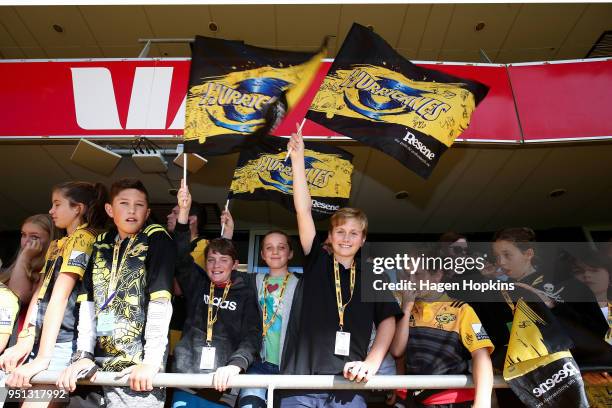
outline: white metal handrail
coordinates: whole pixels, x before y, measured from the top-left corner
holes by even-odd
[[[463,375],[377,375],[366,383],[358,383],[347,380],[341,376],[325,375],[254,375],[242,374],[230,378],[228,385],[232,388],[268,388],[268,407],[273,407],[273,390],[286,389],[342,389],[365,390],[400,389],[437,389],[460,388],[473,388],[474,386],[471,376]],[[199,388],[212,388],[213,374],[195,374],[159,373],[154,377],[153,386],[158,387]],[[98,372],[94,382],[80,381],[78,384],[116,386],[128,386],[128,376],[117,378],[117,373],[109,372]],[[31,382],[35,384],[55,384],[60,372],[45,371],[36,375]],[[494,376],[494,388],[507,388],[508,386],[501,376]]]

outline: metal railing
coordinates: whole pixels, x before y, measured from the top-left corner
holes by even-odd
[[[431,389],[470,388],[474,387],[471,376],[463,375],[377,375],[366,383],[358,383],[347,380],[341,376],[325,375],[254,375],[242,374],[230,378],[228,385],[232,388],[266,388],[268,392],[267,406],[272,407],[274,403],[273,390],[290,389],[346,389],[361,390],[406,389]],[[154,378],[153,387],[200,388],[213,388],[213,374],[195,374],[159,373]],[[107,372],[98,372],[94,381],[79,381],[79,384],[115,386],[128,386],[128,376],[117,378],[117,373]],[[60,372],[44,371],[32,378],[32,384],[55,384]],[[494,388],[508,388],[507,384],[501,376],[494,376]]]

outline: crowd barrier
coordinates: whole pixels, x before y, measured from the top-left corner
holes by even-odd
[[[463,375],[377,375],[366,383],[358,383],[347,380],[341,376],[325,375],[252,375],[242,374],[229,379],[229,388],[267,388],[269,396],[267,406],[272,407],[274,402],[273,391],[283,389],[361,389],[372,390],[395,389],[436,389],[459,388],[473,388],[474,386],[471,376]],[[153,386],[158,387],[193,388],[211,388],[213,374],[196,374],[158,373],[153,380]],[[117,373],[109,372],[98,372],[94,381],[79,381],[79,384],[89,384],[115,386],[128,386],[128,376],[117,379]],[[55,384],[60,372],[45,371],[32,378],[31,384]],[[494,388],[509,388],[502,376],[494,376]]]

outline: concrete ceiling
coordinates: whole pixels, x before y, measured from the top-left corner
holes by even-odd
[[[442,232],[451,229],[468,232],[490,231],[509,225],[526,225],[538,229],[568,226],[612,225],[610,206],[612,199],[612,145],[606,144],[500,147],[479,147],[459,145],[446,152],[429,180],[422,180],[394,160],[376,150],[350,142],[341,146],[353,153],[355,169],[350,204],[364,209],[371,219],[371,232],[406,233]],[[71,162],[69,158],[76,144],[52,144],[48,145],[1,145],[0,150],[0,172],[3,176],[3,187],[0,191],[0,230],[18,228],[21,220],[30,214],[48,211],[50,189],[54,184],[68,180],[100,181],[108,185],[117,178],[128,176],[141,178],[151,193],[153,203],[164,204],[173,203],[175,199],[168,192],[168,187],[177,186],[182,171],[171,163],[167,176],[171,181],[160,175],[141,173],[130,158],[124,157],[111,177],[102,177]],[[235,154],[212,158],[198,173],[189,177],[193,196],[199,201],[223,207],[237,158]],[[276,228],[295,229],[295,216],[275,203],[236,200],[230,204],[239,230]],[[558,198],[549,198],[549,192],[561,188],[568,193]],[[394,198],[395,193],[402,190],[409,192],[409,199],[398,200]],[[325,221],[320,227],[326,229]]]
[[[240,39],[255,45],[281,49],[314,50],[326,34],[336,36],[330,45],[330,56],[334,56],[353,21],[370,25],[404,56],[416,60],[484,62],[479,50],[483,50],[494,63],[501,63],[584,58],[603,32],[612,29],[612,3],[518,4],[400,4],[206,5],[30,6],[0,6],[0,58],[12,59],[31,58],[88,58],[137,57],[142,47],[138,38],[191,38],[197,34],[230,39]],[[190,53],[188,44],[154,44],[149,57],[189,57]],[[214,32],[208,27],[213,21],[219,30]],[[484,27],[477,32],[476,25],[484,22]]]

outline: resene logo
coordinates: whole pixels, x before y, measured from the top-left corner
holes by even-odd
[[[312,199],[312,207],[314,208],[318,208],[331,211],[336,211],[338,210],[340,206],[338,205],[333,205],[325,203]]]
[[[579,376],[580,372],[578,368],[571,362],[567,362],[559,371],[543,382],[539,384],[539,386],[533,389],[532,393],[537,397],[540,397],[552,389],[556,387],[558,383],[562,382],[566,378],[574,376]]]
[[[414,147],[421,153],[429,160],[433,160],[436,155],[430,149],[417,139],[415,135],[409,131],[408,131],[404,137],[402,141],[406,142]]]

